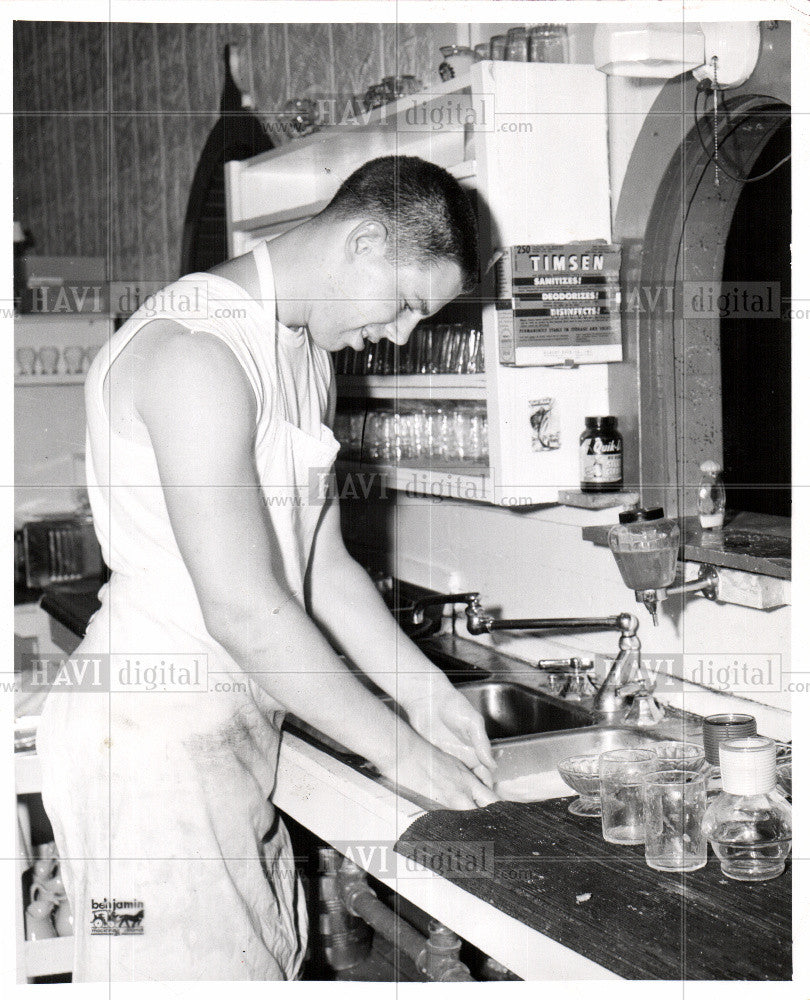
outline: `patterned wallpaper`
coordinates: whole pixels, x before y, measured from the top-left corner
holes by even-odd
[[[121,24],[16,21],[14,32],[14,215],[33,236],[36,254],[105,256],[112,279],[173,281],[178,275],[181,232],[192,176],[207,136],[217,118],[224,77],[224,46],[236,42],[248,54],[258,109],[272,115],[290,97],[359,94],[386,75],[411,73],[425,78],[437,64],[438,45],[451,38],[456,26],[386,24]]]

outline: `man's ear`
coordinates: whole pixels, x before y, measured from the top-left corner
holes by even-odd
[[[364,220],[355,225],[346,236],[346,253],[351,257],[370,255],[381,256],[385,254],[388,237],[387,227],[382,223],[376,220]]]

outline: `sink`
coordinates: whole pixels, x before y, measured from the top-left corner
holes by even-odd
[[[494,740],[559,730],[566,730],[580,726],[588,726],[592,720],[586,710],[513,682],[493,680],[459,684],[458,689],[483,716],[488,737]]]
[[[565,758],[576,755],[597,755],[607,750],[648,747],[665,737],[629,727],[615,726],[586,726],[586,727],[517,738],[501,741],[494,749],[497,768],[494,776],[495,790],[502,798],[513,801],[536,801],[575,793],[559,776],[556,765]]]

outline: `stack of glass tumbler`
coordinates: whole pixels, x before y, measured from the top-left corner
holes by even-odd
[[[335,356],[335,370],[338,375],[429,375],[452,374],[467,375],[484,373],[483,347],[481,331],[476,325],[467,323],[423,324],[415,328],[407,343],[402,348],[385,338],[376,343],[368,343],[361,352],[347,347]]]
[[[336,414],[334,432],[341,445],[341,455],[348,459],[376,464],[402,464],[415,467],[486,465],[488,461],[488,434],[486,408],[484,402],[446,401],[439,403],[423,401],[407,401],[392,405],[383,405],[373,408],[342,409]]]

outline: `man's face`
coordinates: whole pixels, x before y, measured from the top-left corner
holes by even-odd
[[[336,351],[348,346],[360,351],[366,341],[375,343],[384,337],[400,345],[405,344],[417,323],[436,312],[459,295],[462,289],[461,270],[457,264],[446,259],[425,266],[399,263],[387,256],[386,234],[377,223],[363,223],[353,228],[343,244],[339,262],[328,269],[330,293],[325,299],[312,304],[308,325],[313,341],[327,350]]]

